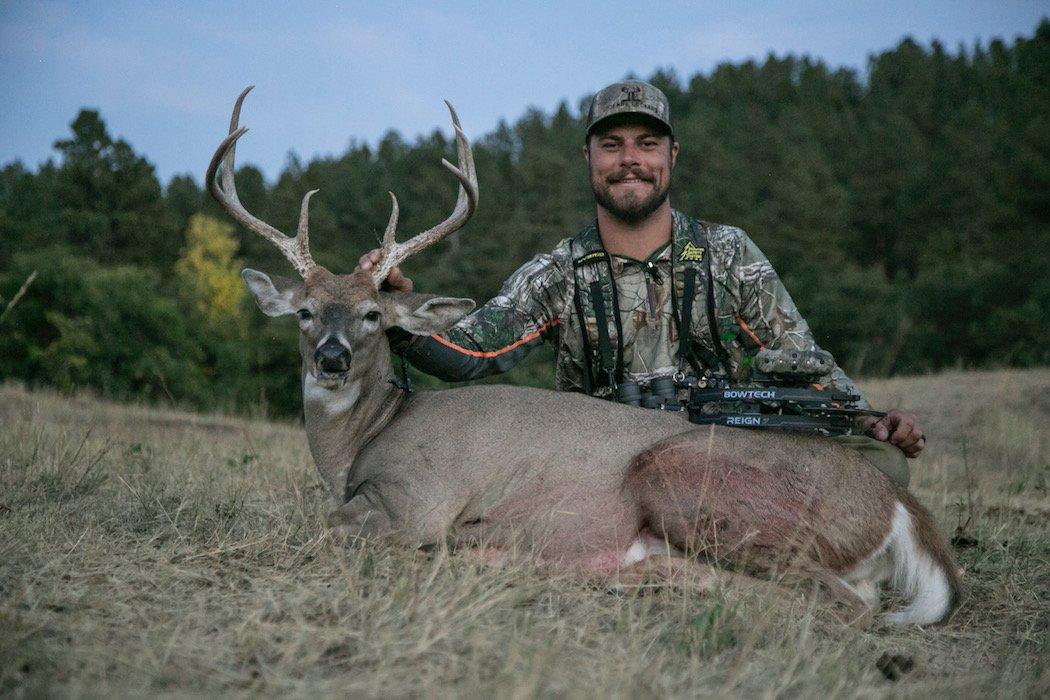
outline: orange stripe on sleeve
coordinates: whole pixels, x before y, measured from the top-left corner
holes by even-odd
[[[525,336],[513,343],[495,351],[484,352],[467,349],[456,344],[437,334],[431,335],[431,338],[451,349],[455,351],[472,357],[485,358],[497,357],[511,351],[520,346],[534,340],[551,327],[560,325],[560,321],[556,318],[548,322],[532,333]]]
[[[741,318],[737,318],[737,322],[739,326],[750,338],[754,342],[758,345],[760,349],[765,349],[765,346],[753,331]]]

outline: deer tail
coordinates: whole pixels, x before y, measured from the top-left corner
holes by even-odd
[[[888,548],[894,563],[889,585],[904,596],[908,602],[905,606],[886,615],[886,620],[892,624],[908,624],[925,625],[946,622],[960,603],[961,591],[957,566],[946,540],[939,532],[930,512],[917,502],[913,496],[902,489],[898,494],[898,502],[895,507]]]

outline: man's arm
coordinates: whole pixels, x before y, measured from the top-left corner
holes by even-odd
[[[742,234],[739,249],[728,271],[732,284],[736,285],[738,300],[737,314],[761,345],[771,349],[820,350],[806,322],[771,264],[758,247],[746,234]],[[833,360],[831,371],[821,382],[839,390],[861,396],[861,403],[865,408],[869,405],[855,384]]]
[[[769,261],[749,237],[742,234],[739,252],[728,270],[739,295],[738,315],[761,344],[772,349],[819,350],[807,324]],[[898,447],[909,457],[917,456],[925,445],[925,437],[913,414],[893,409],[882,420],[866,419],[856,426],[875,439],[890,442]],[[832,369],[822,382],[839,390],[861,396],[860,406],[871,407],[854,383],[834,361]]]
[[[467,381],[507,371],[514,367],[529,350],[556,335],[566,282],[551,254],[537,256],[517,270],[504,284],[498,295],[444,333],[427,336],[412,336],[406,339],[394,340],[395,347],[418,369],[445,381]],[[402,289],[412,283],[399,274],[397,279]]]

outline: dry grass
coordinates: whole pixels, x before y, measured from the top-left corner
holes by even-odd
[[[673,587],[621,598],[575,582],[541,577],[523,567],[497,572],[442,553],[430,559],[375,546],[347,552],[334,547],[322,531],[325,502],[300,427],[112,405],[85,397],[69,398],[7,386],[0,393],[0,695],[290,694],[416,695],[702,696],[1048,695],[1047,659],[1050,510],[1046,491],[1050,456],[1050,370],[1022,372],[963,373],[869,383],[865,388],[878,404],[905,403],[921,413],[932,442],[916,470],[915,489],[947,531],[965,525],[957,553],[966,573],[967,600],[949,626],[925,630],[857,630],[833,624],[802,605],[772,607],[764,601],[730,596],[703,598]],[[896,682],[885,679],[876,662],[886,652],[910,656],[916,667]]]

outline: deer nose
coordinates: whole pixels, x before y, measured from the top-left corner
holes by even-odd
[[[335,373],[346,372],[349,368],[351,360],[351,351],[334,338],[330,338],[320,345],[315,352],[315,363],[323,372]]]

